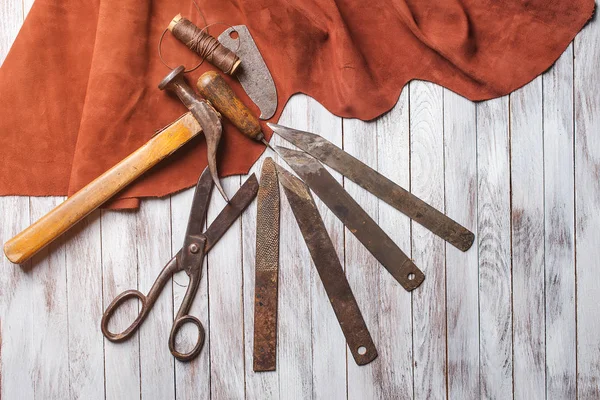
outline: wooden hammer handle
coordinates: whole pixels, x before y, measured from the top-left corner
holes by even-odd
[[[178,149],[202,131],[200,126],[191,113],[187,113],[161,131],[141,147],[110,169],[70,197],[36,222],[5,243],[4,248],[5,255],[13,263],[23,263],[74,225],[111,198],[152,167]]]

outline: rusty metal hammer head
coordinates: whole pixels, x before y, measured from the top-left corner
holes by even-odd
[[[207,157],[209,170],[213,180],[218,190],[226,201],[229,201],[219,181],[217,168],[216,157],[218,145],[222,134],[222,127],[220,119],[220,115],[212,106],[209,102],[199,97],[187,83],[184,76],[185,67],[179,66],[169,73],[158,85],[159,89],[164,90],[166,89],[175,93],[182,102],[191,112],[202,128],[207,144]]]

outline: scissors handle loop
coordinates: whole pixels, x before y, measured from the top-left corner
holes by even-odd
[[[107,308],[101,320],[101,329],[105,337],[112,342],[117,342],[124,341],[132,335],[145,318],[148,312],[147,301],[147,297],[137,290],[132,289],[123,292],[115,298]],[[118,308],[125,302],[132,298],[136,298],[140,300],[141,304],[141,308],[139,314],[129,327],[119,333],[110,332],[108,328],[108,323]]]
[[[205,339],[205,331],[201,322],[195,317],[188,314],[193,300],[198,290],[201,277],[201,268],[197,268],[189,272],[189,282],[186,292],[179,310],[175,318],[171,331],[169,339],[169,348],[174,357],[181,361],[188,361],[197,356],[203,347]],[[185,323],[194,324],[198,330],[198,336],[197,341],[192,350],[186,353],[176,350],[176,340],[177,333]],[[203,250],[206,241],[203,238],[200,242]],[[199,260],[201,267],[202,263],[202,256]]]
[[[125,291],[120,294],[110,303],[102,317],[101,324],[101,328],[102,332],[107,339],[113,342],[120,342],[125,340],[132,336],[139,327],[146,317],[156,301],[161,291],[172,275],[178,268],[177,258],[175,255],[167,264],[160,273],[157,279],[150,290],[147,296],[138,291],[133,289]],[[119,333],[110,332],[108,325],[112,317],[116,311],[123,303],[132,298],[137,298],[141,303],[141,307],[138,315],[128,328]]]
[[[202,349],[205,341],[205,331],[201,322],[195,317],[190,315],[186,315],[176,319],[172,327],[169,339],[169,347],[170,351],[174,357],[181,361],[190,361],[198,355]],[[186,353],[178,351],[176,348],[176,340],[177,333],[185,323],[192,323],[198,328],[198,339],[192,350]]]

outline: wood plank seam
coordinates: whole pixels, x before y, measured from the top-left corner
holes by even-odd
[[[412,92],[413,80],[407,84],[408,96],[408,106],[409,122],[408,127],[409,131],[408,146],[408,191],[412,193],[412,137]],[[412,346],[411,351],[412,365],[411,363],[412,377],[412,398],[415,399],[415,368],[416,364],[415,355],[415,350],[414,335],[415,329],[414,318],[415,320],[414,292],[410,292],[411,318],[411,342]],[[410,247],[408,253],[413,260],[414,237],[413,234],[413,222],[409,223]]]

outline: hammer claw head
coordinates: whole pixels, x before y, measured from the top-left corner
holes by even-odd
[[[222,126],[217,113],[207,103],[202,103],[203,107],[197,112],[199,121],[203,129],[207,145],[207,160],[209,169],[217,190],[221,193],[226,202],[230,202],[222,187],[218,176],[217,163],[216,158],[219,144],[222,134]]]

